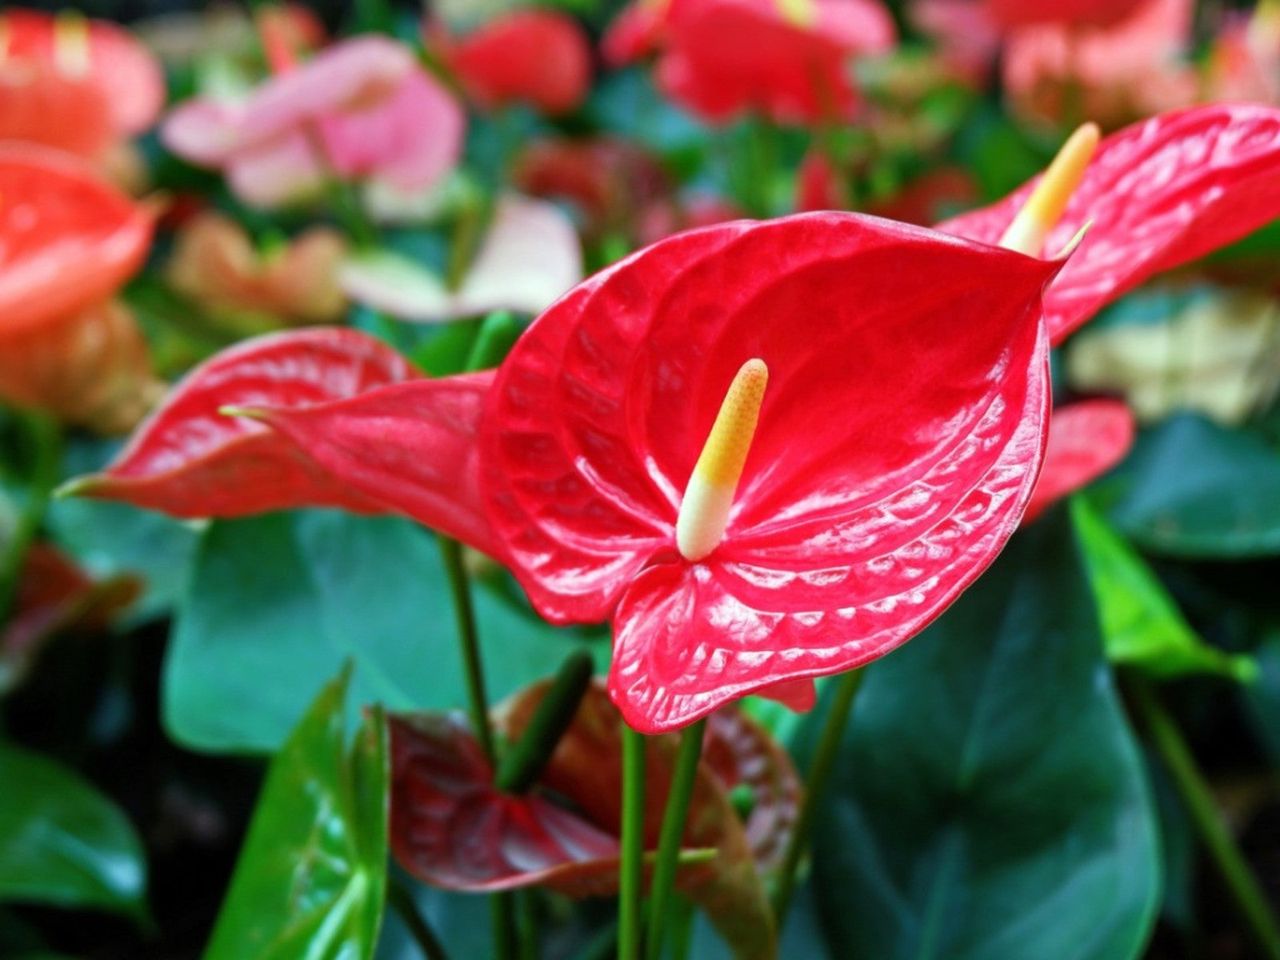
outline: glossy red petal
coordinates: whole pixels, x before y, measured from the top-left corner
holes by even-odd
[[[433,885],[455,890],[488,891],[543,884],[577,895],[608,894],[617,888],[618,840],[583,817],[550,802],[538,794],[507,796],[494,789],[492,771],[462,716],[454,714],[422,715],[389,718],[392,769],[390,827],[391,850],[400,864],[415,877]]]
[[[611,693],[631,725],[647,732],[677,727],[736,697],[780,682],[846,670],[892,649],[938,614],[986,567],[1018,524],[1039,467],[1047,409],[1047,345],[1039,319],[1039,295],[1058,265],[899,224],[851,214],[817,213],[761,223],[739,222],[676,236],[646,249],[581,285],[535,321],[499,371],[482,435],[482,461],[490,516],[529,595],[542,614],[557,621],[601,619],[616,611]],[[724,542],[705,562],[689,565],[674,552],[674,518],[693,465],[733,373],[749,357],[762,357],[771,369],[768,393]]]
[[[108,300],[144,260],[151,240],[153,212],[137,204],[101,178],[93,168],[75,157],[32,144],[0,144],[0,291],[0,335],[17,334],[49,320],[58,320]]]
[[[494,376],[489,372],[402,383],[374,389],[349,398],[302,407],[267,407],[263,418],[346,488],[498,558],[502,551],[484,514],[479,484],[476,437],[486,395]]]
[[[1087,221],[1093,224],[1082,245],[1045,293],[1045,311],[1053,342],[1057,344],[1109,302],[1157,273],[1179,266],[1234,241],[1280,216],[1280,109],[1259,105],[1215,105],[1166,113],[1105,138],[1057,228],[1049,234],[1044,250],[1051,253],[1062,248]],[[996,204],[940,223],[937,229],[987,243],[996,243],[1032,189],[1034,180]]]
[[[1132,446],[1136,429],[1134,417],[1126,404],[1120,401],[1103,399],[1078,402],[1053,411],[1045,459],[1040,477],[1023,520],[1029,523],[1059,499],[1083,487],[1118,464]]]
[[[576,108],[586,96],[590,82],[590,46],[584,31],[571,16],[552,10],[531,8],[516,10],[496,18],[461,39],[443,40],[443,55],[470,97],[485,108],[499,107],[514,102],[529,103],[550,114],[560,114]]]
[[[105,472],[77,480],[73,491],[89,496],[120,500],[180,516],[199,517],[230,517],[301,506],[335,506],[363,512],[385,512],[382,508],[311,462],[291,441],[262,422],[220,413],[222,407],[299,407],[355,396],[371,388],[410,379],[416,375],[410,364],[383,343],[355,330],[316,328],[255,338],[221,353],[195,369],[142,426]]]

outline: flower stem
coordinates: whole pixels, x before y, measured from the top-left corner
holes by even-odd
[[[824,790],[837,756],[849,715],[862,680],[862,670],[854,670],[846,673],[837,680],[834,698],[825,720],[816,752],[807,775],[805,793],[795,827],[785,852],[774,897],[774,904],[777,928],[781,932],[794,891],[799,863],[806,848],[816,806]]]
[[[29,480],[26,501],[10,538],[0,548],[0,625],[7,621],[15,601],[25,559],[44,519],[52,490],[56,484],[60,460],[60,433],[56,422],[42,414],[32,413],[21,416],[32,448],[32,468]]]
[[[1210,789],[1177,725],[1146,680],[1130,674],[1126,686],[1130,696],[1190,815],[1196,830],[1230,895],[1234,905],[1268,960],[1280,960],[1280,927],[1263,891],[1219,812]]]
[[[619,903],[618,960],[641,960],[641,902],[644,854],[646,746],[644,736],[623,724],[623,782]]]
[[[678,857],[684,832],[699,760],[703,745],[706,723],[705,718],[683,729],[662,823],[658,851],[651,884],[646,947],[646,960],[659,960],[662,948],[662,933],[667,921],[666,913],[674,884]]]
[[[474,733],[491,767],[495,767],[497,760],[493,733],[488,714],[488,702],[475,618],[468,579],[462,560],[462,545],[451,538],[440,537],[440,541],[446,574],[450,585],[459,631],[460,645],[467,687],[470,717]],[[493,894],[490,898],[495,955],[500,960],[512,960],[516,955],[516,933],[514,919],[514,900],[510,892]]]
[[[488,761],[492,765],[497,761],[492,730],[489,719],[487,695],[473,607],[467,575],[463,567],[461,546],[457,541],[442,537],[439,542],[455,608],[468,695],[469,709],[473,730]]]
[[[520,738],[505,751],[495,775],[495,785],[501,792],[515,794],[524,793],[533,787],[573,720],[592,678],[593,662],[587,651],[575,651],[567,657],[539,703]]]
[[[418,909],[411,893],[399,882],[392,880],[388,885],[388,898],[391,905],[400,916],[406,928],[428,960],[449,960],[447,952],[425,918]]]

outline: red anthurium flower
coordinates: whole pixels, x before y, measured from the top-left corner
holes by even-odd
[[[581,26],[571,16],[554,10],[529,8],[503,14],[461,38],[450,37],[442,26],[429,29],[428,41],[439,49],[444,60],[457,77],[470,99],[488,110],[516,102],[526,102],[551,115],[561,114],[575,109],[584,100],[590,84],[591,64],[590,44]]]
[[[534,141],[521,151],[516,159],[512,173],[513,182],[525,194],[571,204],[586,235],[598,238],[610,233],[629,235],[641,210],[650,203],[666,200],[673,189],[658,157],[638,144],[619,139],[605,138],[574,140],[560,138]]]
[[[196,368],[144,424],[105,472],[73,480],[66,491],[126,501],[181,516],[239,516],[303,504],[342,507],[359,512],[379,512],[379,507],[317,467],[276,432],[252,420],[221,415],[221,408],[269,402],[300,407],[358,395],[374,387],[417,376],[408,362],[379,341],[351,329],[312,329],[257,338],[227,350]]]
[[[1142,4],[1143,0],[983,0],[988,14],[1003,27],[1010,28],[1042,23],[1058,23],[1078,25],[1108,26],[1123,20]]]
[[[31,10],[11,9],[0,15],[0,139],[20,139],[66,149],[95,160],[116,142],[144,131],[154,123],[165,101],[164,77],[158,63],[145,47],[120,27],[103,21],[88,21],[76,12],[54,16]]]
[[[1029,523],[1059,499],[1081,488],[1108,471],[1122,460],[1133,444],[1135,429],[1134,416],[1122,401],[1100,399],[1082,401],[1054,410],[1045,458],[1040,477],[1023,520]]]
[[[411,49],[390,39],[369,35],[346,40],[323,51],[307,63],[271,78],[242,103],[198,98],[184,104],[171,114],[161,131],[167,147],[193,163],[225,170],[234,191],[249,203],[271,207],[315,192],[330,178],[381,180],[403,191],[423,190],[438,182],[453,167],[460,152],[465,120],[462,109],[443,87],[418,65]]]
[[[505,795],[494,787],[492,771],[461,714],[422,714],[390,717],[392,772],[390,836],[393,853],[407,871],[427,883],[449,889],[480,891],[543,885],[574,897],[611,895],[617,891],[621,784],[620,717],[600,686],[592,686],[534,789],[523,795]],[[775,868],[794,825],[801,790],[787,753],[750,719],[731,710],[710,716],[683,846],[717,851],[711,862],[680,867],[677,883],[748,956],[772,956],[773,931],[760,877]],[[646,843],[655,847],[676,753],[674,737],[651,741],[647,754]],[[509,738],[519,735],[545,692],[545,683],[522,691],[496,712],[496,728]],[[749,788],[754,804],[744,824],[728,802],[728,791],[741,784]]]
[[[631,726],[648,733],[677,728],[744,694],[765,691],[803,705],[812,688],[777,684],[850,669],[886,653],[927,624],[987,565],[1017,524],[1038,470],[1046,414],[1046,346],[1037,321],[1040,290],[1058,266],[992,247],[964,244],[928,231],[851,215],[813,214],[764,223],[737,223],[684,234],[652,246],[580,286],[536,320],[498,372],[481,429],[481,468],[489,515],[514,569],[540,613],[555,622],[615,621],[615,647],[609,690]],[[965,314],[966,339],[938,339],[929,319],[943,302]],[[927,293],[904,295],[902,272],[931,277]],[[974,287],[975,275],[1000,280]]]
[[[130,429],[152,401],[156,392],[145,341],[127,309],[109,300],[145,258],[151,236],[153,212],[129,199],[103,180],[84,160],[39,146],[17,143],[0,146],[0,396],[9,402],[41,409],[65,420],[108,432]]]
[[[1017,235],[1006,239],[1032,255],[1060,250],[1087,224],[1093,224],[1084,243],[1045,291],[1045,315],[1054,344],[1060,342],[1106,304],[1156,274],[1177,267],[1240,238],[1280,216],[1280,110],[1260,105],[1212,105],[1168,113],[1126,128],[1102,140],[1091,160],[1091,138],[1081,131],[1062,162],[1075,171],[1066,180],[1079,185],[1057,194],[1047,217],[1039,202],[1019,218],[1040,179],[1034,180],[996,204],[940,223],[937,229],[987,243],[997,243],[1012,231]]]
[[[778,122],[809,124],[849,118],[858,100],[850,78],[849,62],[855,55],[885,52],[896,41],[892,19],[878,0],[671,0],[667,3],[640,0],[624,13],[605,42],[606,55],[619,62],[659,44],[663,50],[656,77],[664,92],[703,117],[718,123],[748,110],[759,110]]]

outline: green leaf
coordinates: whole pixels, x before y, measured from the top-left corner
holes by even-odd
[[[0,742],[0,900],[43,903],[64,907],[95,908],[130,914],[141,920],[146,914],[144,899],[146,866],[142,845],[127,818],[112,802],[74,772],[46,757]]]
[[[1179,557],[1232,559],[1280,555],[1280,454],[1260,436],[1248,430],[1224,428],[1193,414],[1180,414],[1141,434],[1124,464],[1093,488],[1093,498],[1120,532],[1143,549]]]
[[[1270,755],[1274,764],[1280,765],[1280,627],[1272,627],[1258,646],[1257,658],[1260,669],[1259,681],[1245,692],[1245,700],[1248,711],[1254,721],[1254,728]]]
[[[1222,674],[1246,683],[1256,679],[1258,667],[1249,656],[1228,654],[1204,643],[1189,625],[1151,568],[1082,497],[1074,497],[1071,503],[1072,517],[1098,607],[1106,655],[1114,663],[1136,666],[1156,677],[1171,677],[1198,672]]]
[[[1117,960],[1138,957],[1151,930],[1160,895],[1156,825],[1141,760],[1104,661],[1092,599],[1065,510],[1059,508],[1017,535],[994,565],[940,620],[905,647],[868,668],[827,800],[819,809],[814,840],[814,888],[832,954],[892,960]]]
[[[354,960],[373,956],[385,901],[389,769],[386,730],[380,710],[369,712],[348,751],[346,744],[344,706],[349,678],[348,671],[323,689],[271,765],[204,960]]]
[[[191,579],[179,608],[167,661],[163,694],[165,722],[173,737],[190,746],[211,751],[269,751],[280,745],[316,690],[349,659],[354,662],[353,693],[357,703],[381,703],[393,710],[439,709],[465,706],[466,698],[453,609],[436,541],[421,526],[393,517],[359,517],[332,511],[310,511],[212,523],[200,543]],[[490,697],[494,702],[534,679],[555,671],[567,652],[582,642],[580,632],[552,628],[500,598],[479,582],[473,588]]]

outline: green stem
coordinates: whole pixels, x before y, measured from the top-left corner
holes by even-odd
[[[824,724],[815,755],[807,775],[805,793],[798,818],[784,856],[774,897],[774,904],[778,930],[782,930],[794,891],[799,863],[806,848],[816,806],[823,793],[836,759],[851,709],[862,680],[862,671],[854,670],[846,673],[837,680],[834,698]]]
[[[519,891],[516,895],[518,903],[519,937],[519,960],[539,960],[539,934],[536,895],[537,891],[531,888]]]
[[[514,960],[518,955],[518,941],[515,917],[515,894],[511,891],[503,891],[491,895],[490,902],[494,941],[495,956],[501,960]]]
[[[488,714],[488,703],[474,612],[467,575],[463,566],[461,545],[454,539],[440,537],[440,544],[455,609],[468,696],[469,710],[474,732],[488,761],[493,765],[496,760],[493,734]]]
[[[495,786],[504,793],[519,794],[528,791],[536,782],[573,720],[591,680],[594,665],[587,651],[576,651],[567,657],[517,742],[505,750],[495,777]]]
[[[43,522],[52,491],[56,484],[60,460],[60,432],[56,422],[43,414],[32,413],[22,415],[22,421],[33,448],[32,466],[26,500],[11,537],[0,552],[0,625],[7,621],[15,600],[26,556]]]
[[[1131,675],[1126,679],[1131,701],[1140,715],[1190,815],[1199,837],[1227,888],[1237,910],[1268,960],[1280,960],[1280,927],[1263,891],[1228,829],[1216,805],[1213,795],[1176,723],[1160,702],[1154,691],[1144,679]]]
[[[618,960],[641,960],[641,900],[643,877],[643,856],[644,852],[646,747],[643,735],[623,725],[623,781],[619,910]]]
[[[667,921],[666,913],[674,884],[677,863],[703,743],[706,723],[705,718],[683,729],[662,823],[658,851],[651,884],[646,949],[647,960],[659,960],[662,947],[662,933]]]
[[[481,748],[493,768],[497,759],[493,734],[488,713],[488,703],[474,610],[467,575],[463,565],[461,544],[450,538],[440,537],[440,544],[458,623],[460,644],[468,694],[469,711],[473,729]],[[490,898],[495,954],[498,960],[512,960],[516,955],[516,943],[513,896],[509,892],[493,894]]]
[[[447,952],[425,918],[419,910],[411,894],[402,884],[393,880],[388,884],[387,893],[389,902],[399,915],[406,928],[428,960],[449,960]]]

